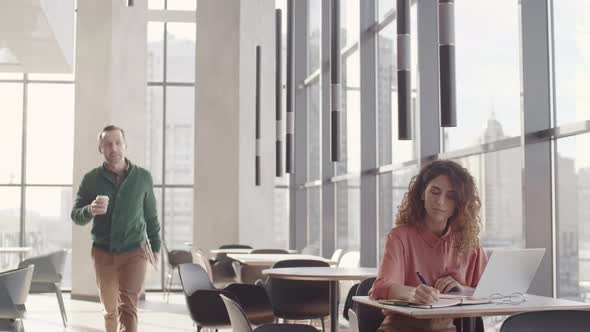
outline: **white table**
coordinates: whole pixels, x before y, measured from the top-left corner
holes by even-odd
[[[367,296],[354,296],[353,300],[357,302],[419,319],[450,318],[508,315],[525,312],[553,310],[590,310],[590,303],[585,303],[547,297],[526,294],[526,301],[520,304],[496,304],[492,303],[486,304],[456,306],[443,308],[425,309],[388,305],[382,304],[375,300],[371,299]]]
[[[338,289],[338,282],[342,280],[363,280],[377,275],[377,268],[350,268],[338,267],[334,268],[328,267],[295,267],[293,268],[278,268],[263,270],[262,273],[272,278],[281,279],[297,280],[316,281],[329,281],[330,287],[330,331],[338,332],[338,302],[339,298]]]
[[[0,253],[15,253],[19,254],[24,253],[28,253],[32,251],[32,248],[30,247],[0,247]]]
[[[18,256],[18,260],[20,261],[33,250],[32,249],[31,247],[0,247],[0,254],[17,254]],[[7,266],[11,266],[14,261],[10,259],[6,262],[8,262]],[[0,268],[3,269],[6,267],[3,263],[0,263]]]
[[[279,261],[286,260],[316,260],[325,262],[332,265],[336,265],[338,263],[326,258],[319,256],[300,254],[228,254],[227,256],[232,259],[237,261],[243,264],[254,266],[265,266],[270,267],[275,263]]]
[[[219,254],[250,254],[253,250],[257,250],[255,249],[251,249],[235,248],[233,249],[229,248],[227,249],[214,249],[210,250],[210,253],[214,255]],[[293,254],[297,253],[297,250],[287,249],[283,249],[286,250],[289,254]]]

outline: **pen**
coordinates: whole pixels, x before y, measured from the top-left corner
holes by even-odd
[[[425,279],[424,278],[420,273],[421,272],[416,272],[417,275],[420,280],[424,285],[429,286]]]

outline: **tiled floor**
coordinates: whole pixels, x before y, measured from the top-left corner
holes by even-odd
[[[69,294],[64,294],[64,300],[69,322],[67,329],[63,327],[55,294],[30,294],[27,300],[27,315],[23,322],[26,332],[52,332],[56,331],[81,332],[95,332],[104,331],[101,305],[99,303],[71,300]],[[179,293],[172,293],[168,303],[165,302],[161,293],[148,293],[146,301],[141,303],[139,315],[140,325],[138,330],[142,332],[196,331],[186,307],[184,296]],[[347,331],[347,329],[341,328],[341,332]],[[232,331],[228,329],[222,332]]]

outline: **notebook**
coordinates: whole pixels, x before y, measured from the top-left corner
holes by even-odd
[[[440,294],[438,301],[431,304],[421,304],[403,300],[395,299],[382,300],[378,300],[379,303],[387,305],[403,306],[417,308],[428,309],[449,307],[463,305],[471,305],[491,303],[488,299],[475,298],[470,296],[465,296],[444,294]]]

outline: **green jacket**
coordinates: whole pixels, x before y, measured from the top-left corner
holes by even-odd
[[[160,230],[153,187],[153,181],[150,172],[129,162],[129,167],[126,176],[118,187],[111,176],[103,165],[92,170],[85,175],[81,182],[71,214],[72,221],[79,225],[85,225],[93,219],[92,232],[93,245],[114,253],[122,253],[134,250],[144,245],[146,241],[146,229],[153,252],[159,252],[161,244],[160,235]],[[108,209],[106,215],[98,215],[93,218],[90,209],[90,205],[97,195],[109,195]]]

